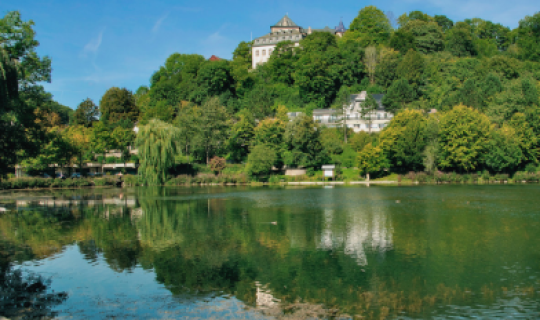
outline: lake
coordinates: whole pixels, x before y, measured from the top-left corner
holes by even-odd
[[[90,319],[113,318],[128,319],[221,318],[234,319],[342,318],[385,319],[457,319],[470,318],[531,319],[540,317],[540,185],[444,185],[440,186],[312,187],[232,187],[97,189],[0,193],[0,206],[12,211],[0,215],[0,270],[6,274],[21,270],[23,275],[40,275],[48,280],[45,293],[66,293],[65,297],[41,309],[59,318]],[[21,311],[11,308],[12,315]]]

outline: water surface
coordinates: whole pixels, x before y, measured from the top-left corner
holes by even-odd
[[[55,192],[16,192],[0,194],[0,205],[13,211],[0,217],[0,258],[27,273],[36,273],[52,279],[49,290],[69,294],[63,303],[50,307],[58,318],[199,318],[269,318],[352,317],[356,315],[369,319],[420,319],[477,318],[530,319],[540,317],[538,298],[540,287],[540,187],[536,185],[504,186],[448,186],[267,188],[240,187],[104,189]]]

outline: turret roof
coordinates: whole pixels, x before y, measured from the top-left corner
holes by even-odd
[[[287,16],[289,15],[285,15],[274,27],[299,27]]]

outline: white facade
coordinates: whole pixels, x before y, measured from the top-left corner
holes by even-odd
[[[351,101],[349,105],[345,106],[344,110],[345,114],[345,125],[356,133],[361,131],[370,132],[380,132],[386,127],[393,117],[391,113],[387,112],[381,104],[382,95],[374,95],[379,105],[377,109],[365,114],[363,113],[362,106],[366,99],[367,93],[364,91],[356,95],[351,95]],[[314,121],[328,127],[341,127],[342,125],[341,116],[336,116],[336,110],[328,109],[318,109],[313,111]]]
[[[286,15],[275,25],[270,27],[271,32],[270,33],[253,40],[252,47],[252,69],[256,69],[258,65],[266,63],[269,59],[272,53],[279,42],[287,41],[291,41],[295,47],[299,47],[299,42],[314,31],[330,33],[340,37],[346,32],[342,22],[334,29],[327,27],[323,29],[311,29],[311,27],[304,29],[296,24]]]

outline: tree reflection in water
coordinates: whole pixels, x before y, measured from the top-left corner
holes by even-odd
[[[51,284],[51,280],[36,274],[24,274],[20,269],[14,270],[10,263],[10,253],[5,243],[0,242],[0,316],[6,317],[12,319],[38,319],[55,316],[57,312],[53,312],[52,308],[60,304],[67,299],[67,293],[63,292],[59,293],[50,292],[49,288]]]
[[[529,311],[539,309],[533,302],[540,283],[532,278],[540,271],[535,263],[540,253],[539,219],[522,212],[531,212],[532,208],[519,206],[534,205],[528,192],[507,190],[512,202],[501,196],[482,203],[469,197],[481,197],[464,189],[454,194],[454,201],[440,202],[441,197],[449,198],[448,188],[441,187],[418,192],[406,191],[420,189],[365,189],[359,194],[356,189],[298,190],[291,194],[286,190],[252,192],[241,190],[224,194],[217,188],[207,193],[202,189],[140,189],[125,193],[125,206],[112,200],[71,205],[58,210],[26,211],[0,217],[0,232],[8,240],[22,248],[18,261],[40,259],[54,254],[75,243],[89,263],[102,258],[113,271],[122,272],[140,268],[154,271],[157,280],[176,296],[203,300],[216,295],[232,296],[270,316],[283,317],[291,313],[301,317],[328,317],[350,314],[376,319],[406,315],[419,318],[430,317],[434,311],[447,315],[472,305],[500,306],[513,297],[521,297],[520,307]],[[396,205],[395,198],[404,199]]]

